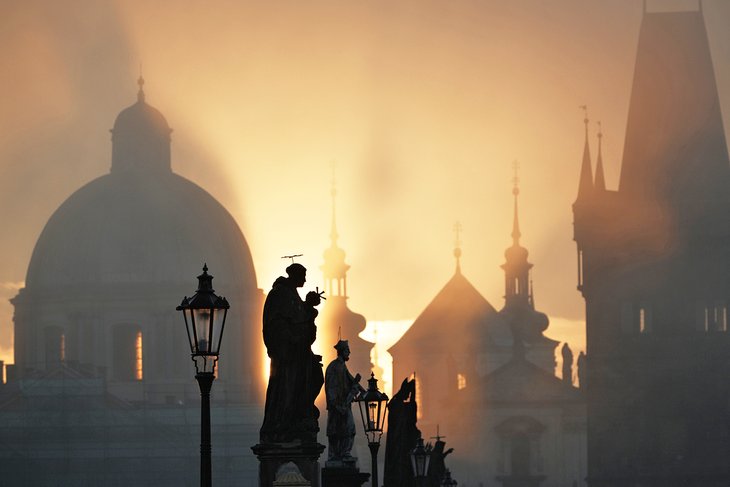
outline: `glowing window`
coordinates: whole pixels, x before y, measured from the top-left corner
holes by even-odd
[[[60,339],[60,347],[59,353],[60,357],[60,361],[65,361],[66,357],[66,345],[65,334],[61,334]]]
[[[458,375],[457,373],[457,386],[458,390],[461,390],[465,388],[467,384],[466,378],[464,374],[459,373]]]
[[[135,346],[135,380],[143,380],[143,353],[142,336],[142,332],[138,331],[136,335]]]
[[[644,308],[640,308],[639,311],[639,327],[640,333],[644,333],[647,331],[646,328],[646,312]]]

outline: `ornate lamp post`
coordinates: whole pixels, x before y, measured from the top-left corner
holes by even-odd
[[[419,437],[415,448],[410,453],[412,469],[418,486],[424,486],[428,474],[430,462],[430,451],[424,447],[423,438]]]
[[[457,485],[459,483],[453,479],[452,479],[450,470],[446,468],[445,472],[444,477],[441,484],[442,487],[453,487]]]
[[[389,399],[387,395],[379,391],[377,387],[377,379],[374,378],[374,373],[371,373],[371,377],[368,381],[368,390],[361,394],[357,400],[363,423],[364,430],[368,440],[368,445],[371,453],[372,467],[372,487],[378,487],[377,456],[387,412],[387,403]]]
[[[204,265],[202,274],[198,276],[198,289],[192,297],[184,297],[181,304],[175,309],[183,312],[188,337],[191,350],[191,356],[196,368],[196,378],[198,382],[201,394],[201,446],[200,483],[201,487],[208,487],[212,485],[211,475],[210,392],[215,375],[215,368],[217,363],[226,316],[229,305],[226,299],[215,295],[212,285],[213,276],[207,273],[208,267]]]

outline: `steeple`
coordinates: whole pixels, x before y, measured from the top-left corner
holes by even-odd
[[[598,150],[596,170],[595,183],[595,191],[605,191],[606,188],[602,158],[602,133],[601,122],[599,121],[597,122],[598,128]]]
[[[724,197],[730,180],[729,161],[716,81],[704,19],[702,11],[647,12],[643,17],[640,30],[618,191],[636,201],[648,201],[654,204],[667,205],[664,210],[687,216],[693,212],[702,213],[713,198]]]
[[[593,192],[593,182],[591,161],[588,138],[588,125],[589,121],[587,113],[587,106],[583,104],[580,108],[584,111],[584,120],[585,130],[584,149],[579,184],[578,193],[576,201],[577,202],[585,198]]]
[[[453,254],[456,260],[456,267],[455,272],[460,275],[461,272],[460,263],[460,259],[462,254],[460,238],[460,233],[462,229],[461,223],[457,221],[454,226],[455,240],[455,246],[453,252]]]
[[[518,173],[519,169],[519,162],[514,160],[513,164],[514,174],[512,182],[513,182],[513,186],[512,193],[514,197],[513,222],[513,227],[511,236],[513,240],[513,246],[519,246],[519,239],[521,235],[519,227],[518,206],[519,186],[519,177]]]
[[[330,189],[332,211],[331,216],[330,247],[325,250],[323,254],[324,258],[324,264],[320,267],[323,272],[325,281],[325,291],[328,296],[336,296],[347,297],[346,274],[350,266],[345,263],[345,251],[337,246],[337,241],[339,236],[337,231],[336,216],[336,198],[337,192],[336,188],[335,167],[333,162],[332,171],[331,191]]]
[[[520,193],[519,186],[519,164],[516,160],[513,164],[514,172],[512,193],[514,197],[514,206],[513,225],[511,237],[513,241],[512,246],[506,249],[505,254],[506,263],[501,266],[505,272],[505,300],[508,307],[516,304],[521,305],[530,305],[529,272],[532,266],[527,260],[528,255],[528,251],[520,245],[519,240],[521,236],[519,227],[518,204],[518,197]]]

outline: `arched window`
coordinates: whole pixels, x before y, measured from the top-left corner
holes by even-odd
[[[131,381],[143,379],[143,335],[141,329],[135,325],[116,325],[113,330],[112,373],[113,379],[119,381]]]
[[[44,328],[44,347],[46,368],[47,367],[60,364],[62,362],[66,360],[66,342],[63,328],[56,326],[49,326]]]

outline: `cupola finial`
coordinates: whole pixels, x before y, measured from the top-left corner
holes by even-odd
[[[137,81],[139,88],[137,98],[138,96],[138,102],[143,103],[145,100],[145,94],[143,90],[143,88],[145,81],[141,73]],[[141,72],[141,67],[140,70]]]

